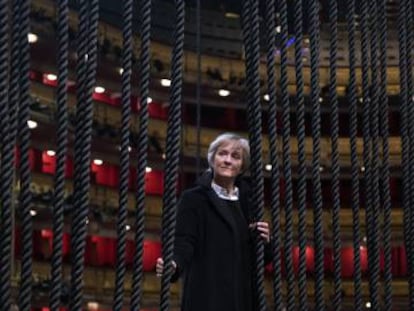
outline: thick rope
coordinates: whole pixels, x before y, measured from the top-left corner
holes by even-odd
[[[12,173],[10,157],[4,158],[7,153],[7,144],[9,143],[8,126],[9,121],[8,102],[8,70],[9,40],[8,35],[9,31],[8,26],[8,1],[0,1],[0,88],[1,96],[0,101],[1,143],[2,141],[1,150],[2,157],[1,166],[1,174],[0,178],[1,186],[1,234],[0,249],[1,253],[0,264],[0,302],[1,310],[9,310],[11,301],[11,254],[12,232],[12,211],[11,190],[12,176],[9,175]]]
[[[360,254],[360,245],[361,241],[360,226],[360,197],[359,193],[360,189],[359,184],[359,177],[360,167],[357,150],[357,127],[358,121],[357,116],[357,100],[356,77],[356,59],[355,26],[355,5],[354,0],[348,0],[347,3],[347,17],[346,15],[348,34],[349,56],[349,67],[350,69],[348,91],[348,99],[350,108],[349,117],[350,124],[349,129],[350,133],[351,169],[352,197],[353,231],[353,242],[354,264],[353,268],[354,272],[353,276],[354,280],[354,310],[358,311],[362,311],[362,280]]]
[[[67,148],[68,123],[67,100],[68,64],[69,28],[69,22],[68,13],[69,15],[68,0],[58,2],[58,23],[57,27],[58,51],[58,72],[57,97],[57,139],[56,162],[56,169],[54,183],[53,212],[53,246],[51,266],[51,287],[49,307],[51,311],[58,311],[60,306],[61,298],[62,270],[62,254],[64,226],[64,207],[65,173],[65,167]]]
[[[380,105],[380,135],[382,139],[382,147],[383,157],[381,171],[381,200],[383,203],[383,237],[384,259],[384,311],[392,311],[392,268],[391,245],[391,223],[392,219],[391,210],[390,182],[389,161],[389,144],[388,140],[389,136],[388,104],[387,87],[387,29],[386,6],[386,0],[379,0],[379,25],[378,27],[380,36],[379,40],[380,48],[380,97],[379,101]]]
[[[281,284],[282,280],[281,275],[281,256],[280,252],[281,246],[280,227],[280,177],[277,140],[278,136],[277,129],[277,103],[275,73],[275,29],[275,0],[266,1],[266,13],[267,47],[267,68],[269,103],[268,118],[270,162],[272,167],[271,174],[271,199],[270,204],[272,227],[272,253],[273,275],[273,310],[277,311],[281,311],[282,305],[282,301]]]
[[[288,33],[288,12],[286,0],[281,0],[279,3],[279,8],[281,24],[281,39],[280,43],[281,67],[280,65],[281,75],[280,81],[281,89],[282,115],[282,124],[283,128],[282,133],[283,155],[283,173],[285,184],[285,195],[284,199],[285,213],[285,237],[284,250],[287,279],[287,298],[286,311],[292,311],[296,309],[295,302],[295,278],[293,264],[293,258],[292,254],[293,248],[293,198],[292,175],[292,166],[290,142],[290,137],[291,133],[290,126],[290,102],[288,90],[288,73],[287,69],[288,63],[287,51]]]
[[[245,57],[245,72],[246,76],[245,83],[247,103],[246,115],[250,115],[249,109],[253,106],[250,104],[252,101],[251,95],[252,93],[250,90],[252,83],[252,51],[253,47],[248,43],[252,40],[251,17],[251,4],[250,0],[244,0],[242,3],[242,28],[243,42]],[[248,128],[250,128],[251,121],[248,117]]]
[[[172,259],[175,229],[176,201],[176,185],[178,177],[178,167],[180,146],[181,124],[182,66],[183,56],[184,34],[185,10],[184,0],[175,0],[176,14],[176,18],[174,34],[174,42],[172,54],[171,84],[166,146],[165,176],[164,181],[163,209],[162,222],[162,256],[165,263],[170,263]],[[169,309],[169,295],[170,281],[172,273],[171,264],[166,264],[165,272],[162,276],[161,283],[160,311],[165,311]]]
[[[408,111],[408,117],[410,152],[412,149],[414,138],[414,107],[413,72],[413,66],[412,57],[413,45],[412,40],[414,40],[413,27],[413,7],[412,0],[405,0],[406,22],[407,33],[406,40],[406,52],[407,61],[406,59],[407,69],[407,89]],[[409,280],[410,278],[410,306],[414,306],[414,265],[410,271]],[[414,158],[411,154],[410,159],[410,181],[412,181],[414,177]],[[411,248],[409,250],[411,252],[410,256],[413,261],[414,257],[414,251],[412,247],[414,244],[413,232],[411,228],[410,241]],[[414,186],[412,182],[410,182],[410,203],[411,209],[414,201]],[[411,210],[410,216],[410,224],[413,225],[414,218],[414,214]],[[413,262],[411,262],[412,266]]]
[[[338,14],[337,1],[330,1],[329,10],[330,32],[330,61],[329,100],[331,107],[331,153],[332,157],[331,162],[332,188],[331,186],[332,200],[332,217],[333,239],[334,274],[334,286],[333,309],[339,311],[342,309],[342,291],[341,268],[341,241],[340,218],[340,209],[341,205],[340,194],[340,170],[338,145],[339,133],[339,118],[338,99],[336,90],[337,86],[337,69],[338,35]]]
[[[370,279],[370,297],[371,305],[374,310],[379,310],[380,306],[379,297],[380,263],[379,234],[380,199],[379,186],[379,127],[378,123],[379,119],[379,104],[378,65],[378,26],[377,20],[378,10],[376,0],[370,4],[370,11],[372,15],[370,19],[370,23],[371,67],[371,104],[370,109],[372,150],[371,171],[371,180],[372,202],[371,209],[372,207],[371,231],[370,235],[371,241],[368,255],[371,260],[369,263]]]
[[[323,224],[323,213],[322,196],[320,174],[320,149],[321,129],[320,104],[319,99],[320,95],[319,84],[319,40],[319,1],[312,1],[310,8],[310,44],[311,84],[312,121],[313,150],[312,161],[312,196],[314,215],[314,233],[315,255],[315,309],[321,311],[325,310],[324,291],[324,247]]]
[[[305,110],[304,91],[303,68],[303,26],[302,1],[295,1],[294,27],[295,31],[295,63],[296,85],[296,105],[297,127],[298,151],[298,187],[297,191],[298,197],[298,228],[299,250],[299,272],[298,276],[299,294],[299,309],[302,311],[308,310],[306,268],[306,246],[307,242],[306,213],[306,199],[307,173],[306,164],[305,141]]]
[[[264,205],[263,196],[263,176],[262,153],[262,113],[260,101],[260,83],[259,68],[260,60],[259,23],[258,0],[250,0],[250,17],[251,35],[250,40],[245,44],[251,46],[251,84],[249,88],[250,96],[251,101],[247,102],[250,107],[248,110],[249,128],[249,139],[251,154],[251,162],[250,169],[252,180],[252,204],[254,208],[253,213],[253,221],[259,221],[263,220],[264,213],[263,209]],[[254,276],[256,299],[256,303],[255,310],[263,311],[266,310],[266,302],[263,285],[264,279],[264,245],[263,240],[260,235],[256,235],[255,248],[256,255],[255,258],[255,271]]]
[[[140,310],[142,295],[141,285],[143,277],[143,263],[142,259],[143,255],[144,225],[145,195],[145,170],[147,163],[148,137],[148,122],[149,118],[148,109],[149,84],[150,80],[150,44],[151,10],[151,0],[144,0],[140,7],[141,25],[140,24],[141,42],[140,69],[140,101],[139,122],[140,126],[138,134],[137,150],[138,154],[136,196],[136,209],[135,232],[135,250],[133,268],[131,303],[131,310],[136,311]]]
[[[81,2],[80,15],[80,19],[86,19],[89,25],[84,33],[80,35],[87,39],[87,53],[78,55],[78,61],[85,61],[85,70],[84,80],[79,82],[84,85],[83,93],[78,100],[78,105],[85,108],[80,109],[82,113],[79,120],[76,128],[75,148],[75,160],[79,160],[75,164],[75,208],[77,209],[74,214],[71,237],[71,248],[73,255],[72,259],[71,282],[71,290],[70,311],[76,311],[81,310],[83,301],[83,285],[84,255],[86,242],[87,226],[87,219],[89,208],[89,199],[90,165],[93,108],[92,95],[92,91],[95,84],[95,78],[97,63],[97,31],[99,12],[99,4],[98,0],[94,0],[89,2]],[[82,14],[86,14],[87,18],[83,17]],[[82,140],[77,144],[77,140]]]
[[[30,138],[30,130],[27,125],[30,114],[30,82],[29,78],[30,60],[30,49],[28,40],[27,40],[30,28],[30,1],[26,0],[20,2],[20,38],[19,42],[20,50],[20,103],[19,118],[20,150],[21,154],[19,170],[20,170],[20,208],[22,213],[21,224],[21,239],[22,247],[21,270],[20,280],[21,280],[19,295],[19,310],[24,311],[29,311],[31,307],[32,275],[32,216],[30,215],[31,203],[31,194],[30,190],[31,178],[30,164],[29,160]]]
[[[372,267],[372,258],[370,255],[372,249],[371,245],[372,239],[372,219],[373,215],[372,210],[373,202],[371,182],[372,178],[372,144],[370,120],[371,105],[370,82],[369,71],[370,67],[369,58],[369,45],[370,41],[369,30],[369,20],[371,17],[369,13],[368,1],[364,0],[361,4],[361,36],[362,80],[363,102],[363,123],[362,127],[363,137],[363,161],[365,169],[364,175],[365,197],[365,220],[368,254],[369,267]],[[372,277],[369,278],[370,297],[372,297],[373,291]]]
[[[412,260],[411,243],[410,238],[412,234],[412,226],[410,222],[411,216],[410,179],[410,157],[411,152],[409,136],[408,111],[409,102],[408,103],[407,64],[407,40],[406,13],[405,1],[400,1],[398,20],[399,44],[399,61],[400,83],[400,112],[401,128],[402,160],[401,164],[402,178],[402,200],[404,216],[403,218],[404,232],[404,238],[408,270],[408,275],[410,276],[413,269]],[[412,280],[409,278],[410,290],[410,304],[414,297],[414,292],[412,288]]]
[[[122,66],[123,70],[122,75],[122,108],[121,127],[120,160],[119,187],[119,203],[117,227],[117,254],[113,310],[119,311],[123,309],[124,291],[124,285],[126,269],[126,261],[125,257],[127,228],[126,227],[128,201],[129,179],[130,158],[129,154],[130,138],[130,131],[129,127],[131,118],[131,86],[132,64],[132,30],[133,0],[123,0],[123,45]]]

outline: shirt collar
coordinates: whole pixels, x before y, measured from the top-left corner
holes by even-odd
[[[218,196],[220,198],[228,200],[235,201],[239,200],[239,188],[237,187],[235,187],[233,193],[231,194],[228,192],[226,188],[220,186],[213,181],[211,183],[212,190],[213,189]]]

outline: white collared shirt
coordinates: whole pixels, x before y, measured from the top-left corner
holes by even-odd
[[[226,199],[226,200],[235,201],[239,200],[239,191],[238,187],[235,187],[233,193],[230,194],[227,190],[227,189],[217,184],[212,181],[211,186],[219,198]]]

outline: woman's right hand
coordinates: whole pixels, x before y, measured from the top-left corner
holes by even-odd
[[[156,264],[156,273],[157,277],[161,277],[164,269],[164,262],[162,258],[161,257],[157,259]],[[171,261],[171,264],[173,269],[172,273],[174,274],[177,267],[177,263],[176,265],[175,261]]]

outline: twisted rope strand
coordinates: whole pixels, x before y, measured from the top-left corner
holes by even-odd
[[[287,301],[286,310],[291,311],[295,310],[295,279],[293,265],[293,258],[292,254],[293,248],[293,198],[291,154],[290,141],[291,130],[290,119],[290,102],[288,90],[288,74],[287,70],[288,62],[287,53],[288,31],[288,21],[287,16],[288,12],[286,0],[282,0],[279,2],[280,8],[281,30],[281,48],[281,67],[280,65],[281,75],[280,81],[281,89],[282,115],[282,123],[283,167],[283,173],[285,184],[285,195],[284,199],[285,213],[285,237],[284,250],[287,280]]]
[[[386,0],[379,0],[379,32],[380,36],[379,40],[380,48],[380,102],[380,135],[382,139],[382,149],[383,157],[381,171],[381,190],[383,206],[383,236],[384,258],[384,311],[392,311],[392,273],[391,240],[392,233],[391,228],[391,222],[392,218],[391,211],[390,181],[389,162],[389,144],[388,140],[389,136],[388,104],[387,89],[387,33]]]
[[[137,145],[138,155],[137,173],[136,200],[135,240],[135,249],[133,269],[133,278],[131,300],[131,310],[136,311],[140,310],[141,299],[142,297],[141,285],[143,277],[143,264],[142,260],[143,254],[144,226],[145,192],[145,168],[147,164],[148,136],[148,123],[149,119],[148,108],[149,84],[150,80],[150,52],[151,8],[151,0],[145,0],[141,6],[141,42],[140,71],[141,75],[140,80],[140,101],[139,122],[140,126],[138,134],[138,141]]]
[[[251,163],[250,168],[252,179],[252,203],[255,208],[253,212],[254,221],[261,221],[264,215],[263,208],[264,204],[263,197],[262,142],[261,144],[262,130],[262,113],[260,101],[260,85],[259,66],[260,62],[259,23],[258,0],[250,0],[250,16],[251,36],[246,45],[251,45],[251,88],[249,88],[251,101],[247,103],[251,106],[248,110],[248,119],[251,121],[249,125],[249,140],[251,152]],[[257,234],[255,244],[255,250],[256,254],[255,261],[255,272],[254,277],[255,285],[256,301],[257,305],[255,309],[261,311],[266,310],[266,303],[263,284],[264,280],[264,255],[263,250],[264,248],[263,239]]]
[[[325,310],[324,293],[324,278],[323,251],[324,246],[323,227],[323,207],[321,186],[320,173],[320,145],[321,131],[320,124],[321,120],[320,115],[320,104],[319,99],[320,95],[319,84],[319,49],[320,45],[319,30],[319,1],[312,1],[310,8],[310,24],[311,66],[311,92],[312,114],[312,128],[313,144],[312,167],[312,183],[313,195],[312,197],[314,213],[314,230],[315,252],[315,309],[321,311]]]
[[[99,10],[99,0],[91,0],[85,12],[88,18],[88,26],[86,34],[84,34],[87,39],[87,58],[84,86],[84,102],[78,103],[84,106],[83,115],[79,125],[76,138],[83,140],[79,143],[78,158],[79,162],[74,165],[78,167],[77,175],[75,175],[75,181],[77,178],[77,194],[75,197],[75,205],[78,210],[75,213],[72,235],[72,244],[73,258],[71,274],[71,290],[70,311],[76,311],[81,310],[83,298],[83,282],[82,282],[84,267],[84,257],[87,229],[87,219],[89,208],[90,164],[93,108],[92,95],[92,91],[95,84],[97,61],[97,42]],[[85,4],[81,3],[82,7]]]
[[[115,282],[113,310],[122,311],[124,295],[124,285],[126,269],[126,265],[125,256],[127,231],[126,227],[128,198],[130,157],[129,158],[130,138],[130,133],[129,126],[131,118],[131,86],[132,64],[132,30],[133,4],[133,0],[123,0],[123,45],[122,66],[123,70],[122,75],[122,106],[121,129],[119,186],[119,203],[117,229],[117,256]]]
[[[360,198],[359,193],[360,189],[359,184],[359,176],[360,168],[357,150],[357,125],[358,121],[357,110],[356,69],[355,24],[355,5],[354,0],[348,0],[347,3],[347,17],[346,15],[348,34],[349,56],[349,64],[350,70],[349,79],[348,98],[350,109],[349,115],[350,121],[350,129],[351,169],[352,197],[353,231],[353,240],[354,268],[353,266],[354,274],[354,310],[358,311],[362,311],[362,280],[360,254],[360,243],[361,239],[360,228]]]
[[[172,55],[172,59],[170,99],[170,108],[168,118],[168,122],[166,148],[166,157],[164,186],[163,205],[164,207],[162,221],[162,256],[165,263],[170,263],[172,259],[175,227],[176,201],[176,186],[178,171],[179,153],[181,129],[181,102],[182,80],[182,66],[184,39],[185,8],[183,0],[175,0],[176,10],[176,20],[174,34],[174,42]],[[161,279],[161,288],[160,311],[167,311],[169,308],[169,293],[171,274],[171,265],[166,265],[166,270]]]
[[[28,40],[28,36],[30,29],[30,0],[22,0],[20,3],[20,16],[19,20],[20,26],[20,37],[19,41],[20,55],[20,99],[19,122],[20,146],[21,157],[20,160],[20,206],[22,214],[21,225],[22,230],[21,233],[22,252],[21,265],[21,273],[20,277],[21,281],[19,293],[19,310],[24,311],[28,311],[31,309],[32,287],[32,250],[33,246],[32,237],[32,216],[30,215],[32,195],[30,191],[31,175],[29,155],[30,145],[30,130],[27,125],[30,114],[30,82],[29,78],[30,62],[30,49]]]
[[[370,109],[371,129],[372,136],[371,138],[372,144],[372,167],[371,176],[372,202],[371,237],[371,249],[369,254],[371,261],[369,266],[371,282],[370,298],[372,307],[375,310],[379,310],[380,306],[379,295],[380,265],[379,232],[379,215],[380,217],[379,206],[380,205],[379,196],[379,127],[378,123],[379,119],[379,109],[378,63],[378,36],[377,32],[378,28],[377,18],[378,14],[378,10],[376,0],[371,5],[371,10],[372,14],[370,22],[370,30],[371,36],[370,40],[371,48],[371,105]]]
[[[340,218],[340,208],[341,204],[340,195],[340,170],[338,145],[339,135],[339,117],[338,100],[336,91],[337,85],[337,58],[338,46],[337,48],[338,38],[337,34],[338,32],[338,14],[337,1],[330,1],[329,11],[330,29],[331,38],[330,39],[330,71],[329,94],[331,109],[331,144],[332,164],[331,168],[332,180],[332,186],[331,188],[333,205],[332,214],[333,238],[334,273],[334,289],[333,310],[340,311],[342,308],[342,292],[341,269],[341,241]]]
[[[270,0],[266,2],[266,19],[267,41],[267,70],[268,84],[269,104],[268,117],[269,139],[270,161],[272,166],[271,175],[271,200],[270,204],[272,227],[272,242],[273,286],[273,306],[275,311],[281,311],[282,305],[281,280],[281,271],[280,262],[281,258],[280,249],[281,246],[280,237],[280,179],[277,138],[277,103],[275,75],[275,58],[274,54],[276,49],[275,42],[275,0]]]
[[[408,128],[410,147],[410,152],[413,145],[414,137],[414,108],[413,71],[412,55],[413,47],[412,39],[414,41],[413,28],[413,7],[412,0],[405,0],[406,22],[406,43],[407,83],[408,119]],[[410,271],[410,294],[410,306],[414,306],[414,265]],[[410,170],[410,179],[411,182],[414,176],[414,160],[413,156],[410,156],[409,164]],[[414,201],[414,184],[410,182],[410,203],[411,208]],[[414,259],[414,250],[411,248],[414,244],[414,237],[410,234],[410,242],[411,247],[409,250],[411,259]],[[410,215],[410,224],[412,226],[414,219],[414,214],[411,210]],[[411,229],[410,228],[412,234],[412,228]]]
[[[12,227],[11,184],[12,182],[10,156],[6,157],[8,152],[9,134],[8,89],[8,63],[9,59],[8,16],[8,1],[0,1],[0,89],[1,95],[0,99],[1,135],[1,174],[0,178],[1,186],[1,231],[0,250],[1,254],[0,263],[0,307],[2,311],[9,310],[11,301],[11,257]]]
[[[68,13],[69,15],[68,0],[58,2],[58,26],[57,30],[58,42],[58,73],[57,96],[57,122],[58,126],[57,131],[56,168],[54,183],[53,212],[53,247],[51,265],[51,285],[50,300],[49,304],[51,311],[58,311],[60,306],[61,296],[62,272],[62,253],[64,225],[64,216],[63,212],[65,181],[65,167],[67,148],[68,123],[67,102],[68,63],[69,32],[69,23]]]
[[[298,195],[298,228],[299,250],[299,274],[298,278],[299,292],[299,307],[301,311],[308,310],[307,293],[306,264],[306,246],[307,242],[306,231],[306,195],[307,173],[306,166],[305,143],[305,112],[304,91],[303,68],[303,29],[302,22],[303,18],[302,9],[303,4],[302,1],[295,1],[295,16],[294,14],[295,34],[296,39],[295,44],[295,64],[296,86],[296,106],[298,150],[298,187],[297,191]]]

